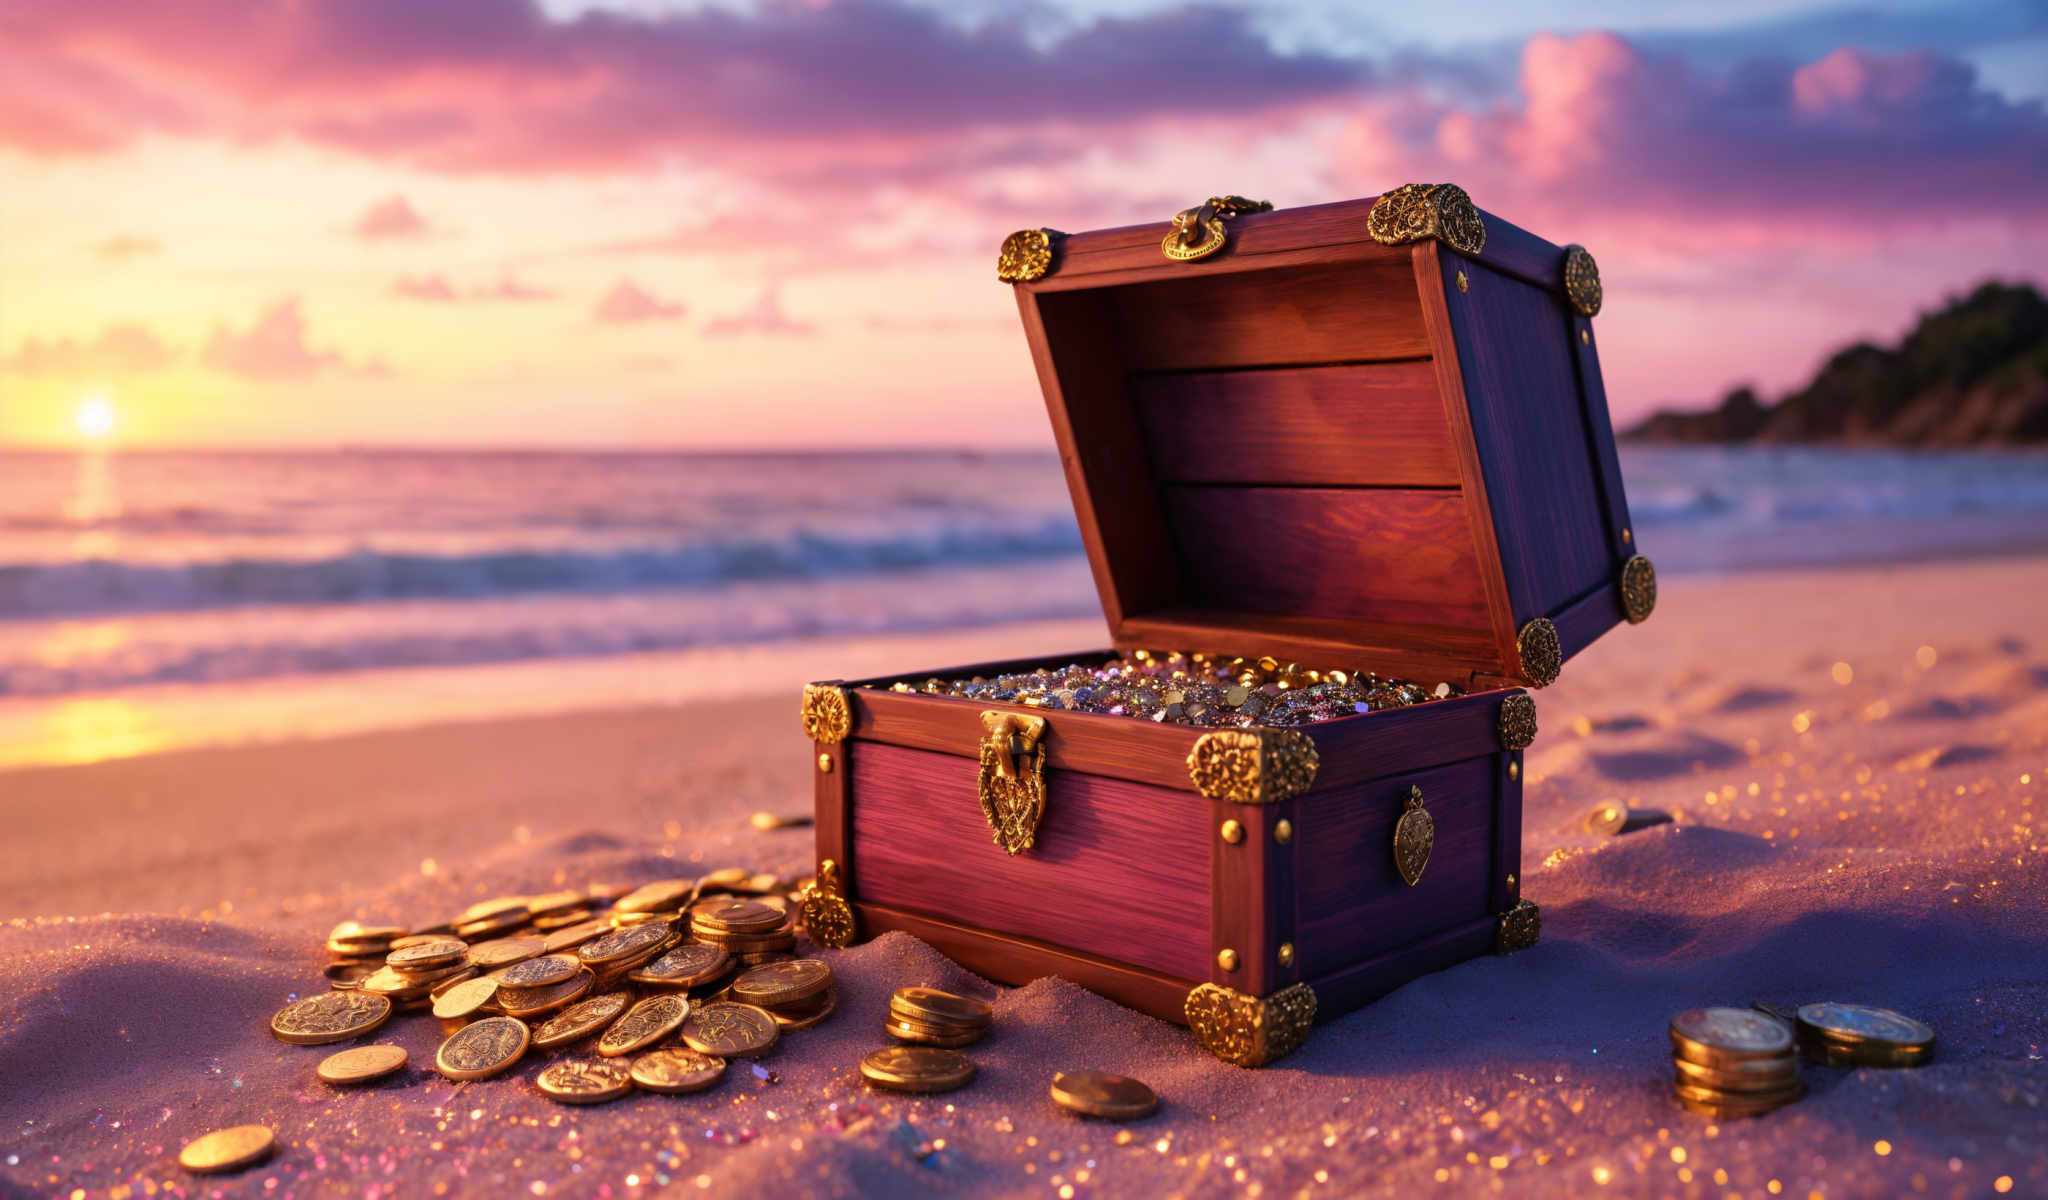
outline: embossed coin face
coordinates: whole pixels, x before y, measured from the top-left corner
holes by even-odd
[[[1680,1055],[1710,1066],[1736,1061],[1784,1055],[1792,1050],[1792,1034],[1788,1027],[1768,1015],[1748,1009],[1718,1007],[1685,1011],[1672,1018],[1668,1035]]]
[[[545,952],[546,940],[536,937],[509,937],[485,942],[467,948],[467,961],[482,970],[493,970],[535,958]]]
[[[564,1059],[551,1064],[540,1073],[536,1080],[538,1088],[551,1099],[567,1104],[597,1104],[620,1098],[633,1090],[633,1078],[627,1065],[604,1060],[580,1059]]]
[[[1869,1044],[1888,1049],[1916,1049],[1931,1046],[1935,1039],[1935,1030],[1923,1023],[1889,1009],[1853,1004],[1822,1002],[1802,1006],[1797,1012],[1802,1031],[1848,1045]]]
[[[520,961],[497,973],[498,984],[506,989],[539,988],[561,983],[575,976],[580,968],[578,960],[573,956],[559,954]]]
[[[820,994],[829,987],[833,979],[832,967],[820,959],[794,959],[768,963],[750,968],[739,975],[731,985],[731,997],[738,1001],[769,1007],[778,1007],[800,1003]]]
[[[641,1000],[604,1031],[597,1044],[597,1052],[604,1057],[616,1057],[631,1053],[666,1038],[682,1026],[690,1011],[689,1001],[681,994],[665,993]]]
[[[601,919],[592,919],[551,931],[545,939],[544,949],[547,954],[555,954],[574,949],[580,945],[611,931],[612,927],[608,921]]]
[[[697,884],[695,880],[678,878],[658,881],[644,885],[622,897],[613,905],[615,911],[631,913],[640,912],[672,912],[680,910],[695,897]]]
[[[466,1025],[444,1041],[436,1056],[436,1068],[447,1078],[459,1081],[485,1079],[509,1069],[524,1055],[530,1043],[530,1031],[524,1022],[510,1016],[493,1016]]]
[[[681,1027],[682,1038],[688,1046],[702,1053],[728,1058],[758,1056],[773,1046],[779,1035],[778,1027],[771,1014],[751,1005],[720,1001],[699,1005],[691,1011]]]
[[[577,955],[586,966],[599,966],[621,962],[650,951],[667,940],[671,933],[670,927],[662,923],[636,925],[612,931],[582,944],[577,948]]]
[[[991,1007],[980,1001],[932,988],[913,986],[898,989],[891,997],[891,1012],[916,1023],[943,1027],[982,1028],[990,1024],[993,1016]]]
[[[533,1029],[533,1047],[541,1049],[550,1049],[570,1044],[597,1033],[625,1012],[632,1002],[631,993],[620,991],[592,997],[572,1005],[538,1025]]]
[[[434,938],[392,950],[387,956],[386,965],[401,971],[416,971],[444,967],[461,961],[468,952],[468,943],[452,938]]]
[[[680,1047],[667,1047],[645,1053],[634,1060],[631,1069],[633,1082],[644,1090],[675,1094],[702,1091],[717,1083],[726,1071],[726,1062],[723,1058]]]
[[[477,977],[461,981],[434,998],[432,1010],[435,1017],[442,1020],[458,1020],[472,1015],[494,1000],[497,992],[497,981],[488,977]]]
[[[402,1069],[408,1061],[408,1053],[403,1047],[389,1044],[374,1044],[350,1048],[331,1055],[318,1065],[317,1074],[322,1081],[339,1086],[362,1084],[386,1077]]]
[[[692,987],[716,979],[728,969],[731,961],[728,952],[719,947],[697,943],[687,943],[675,947],[652,961],[633,971],[628,977],[635,981],[648,984],[677,987]]]
[[[258,1163],[269,1157],[274,1148],[274,1136],[268,1127],[260,1125],[244,1125],[211,1132],[193,1140],[182,1149],[179,1156],[180,1166],[196,1174],[218,1174],[230,1172]]]
[[[500,987],[495,1001],[507,1014],[524,1018],[552,1012],[578,1000],[593,988],[596,979],[593,973],[585,969],[579,971],[570,979],[554,984],[533,988],[507,989]]]
[[[889,1090],[918,1093],[934,1093],[950,1091],[963,1086],[974,1078],[977,1068],[971,1060],[954,1050],[928,1046],[892,1046],[868,1054],[860,1063],[861,1073],[869,1084]]]
[[[691,910],[692,926],[716,932],[741,933],[755,933],[775,930],[787,920],[787,913],[756,900],[726,899],[704,902]]]
[[[389,1020],[394,1005],[388,996],[356,990],[320,993],[292,1003],[274,1015],[271,1022],[272,1032],[279,1040],[298,1045],[320,1045],[353,1039],[375,1030]]]
[[[1081,1115],[1116,1121],[1134,1120],[1151,1115],[1158,1106],[1157,1096],[1149,1086],[1135,1079],[1091,1070],[1056,1073],[1049,1093],[1057,1105]]]

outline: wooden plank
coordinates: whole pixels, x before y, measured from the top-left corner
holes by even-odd
[[[1190,790],[1186,756],[1203,730],[1198,727],[1145,721],[1119,715],[1051,711],[998,702],[867,689],[852,692],[853,737],[976,760],[983,731],[979,713],[994,709],[1046,717],[1048,731],[1042,742],[1048,767],[1054,771],[1082,770],[1101,776],[1181,791],[1190,807],[1202,802]],[[954,673],[941,670],[940,677],[952,678]]]
[[[1057,976],[1163,1020],[1185,1026],[1185,999],[1194,983],[1137,969],[1116,961],[1024,938],[1009,937],[921,914],[866,902],[856,905],[863,935],[869,938],[899,930],[924,941],[968,969],[997,982],[1020,986],[1039,978]]]
[[[1496,669],[1491,632],[1448,626],[1317,618],[1206,609],[1172,609],[1140,614],[1126,619],[1114,632],[1116,644],[1124,648],[1185,648],[1253,658],[1266,655],[1318,667],[1351,666],[1396,678],[1463,685],[1476,671]]]
[[[1573,313],[1568,333],[1578,375],[1584,414],[1593,449],[1597,483],[1617,564],[1634,554],[1632,528],[1612,424],[1590,319]]]
[[[1279,370],[1149,374],[1134,375],[1130,384],[1154,477],[1163,482],[1456,488],[1460,480],[1432,364],[1426,360]]]
[[[1189,818],[1189,794],[1063,769],[1045,774],[1046,809],[1032,850],[1013,856],[994,843],[977,801],[977,760],[871,742],[860,744],[851,758],[856,817],[851,837],[862,899],[909,911],[934,913],[990,931],[1072,948],[1179,977],[1206,978],[1210,959],[1211,830],[1206,821]]]
[[[1493,952],[1498,918],[1491,914],[1454,926],[1433,936],[1310,980],[1318,999],[1317,1022],[1325,1023],[1396,990],[1419,977]]]
[[[1488,234],[1478,259],[1498,271],[1515,276],[1532,285],[1550,292],[1563,294],[1562,269],[1564,252],[1562,247],[1482,209],[1482,218]]]
[[[1316,784],[1317,791],[1351,785],[1499,752],[1498,716],[1500,703],[1511,691],[1489,691],[1306,726],[1316,744],[1320,761]]]
[[[1553,617],[1558,632],[1562,654],[1568,659],[1626,620],[1617,581],[1595,586],[1591,592],[1568,605]]]
[[[1489,908],[1497,913],[1511,909],[1519,898],[1523,785],[1523,755],[1521,751],[1504,751],[1494,759],[1494,840]]]
[[[1420,358],[1430,353],[1417,306],[1413,275],[1404,259],[1378,256],[1366,260],[1310,263],[1227,276],[1197,273],[1096,291],[1126,367],[1135,372],[1341,363]]]
[[[1292,818],[1295,804],[1243,805],[1214,800],[1210,814],[1213,889],[1212,893],[1210,981],[1254,995],[1267,995],[1293,979],[1293,969],[1283,972],[1276,959],[1280,943],[1292,940],[1294,900],[1292,847],[1275,843],[1272,829],[1281,818]],[[1225,821],[1238,821],[1242,834],[1237,842],[1228,842],[1219,833]],[[1236,969],[1224,969],[1216,955],[1227,948],[1239,955]]]

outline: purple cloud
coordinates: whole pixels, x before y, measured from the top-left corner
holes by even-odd
[[[812,337],[818,329],[813,323],[790,319],[783,311],[778,290],[771,287],[762,291],[750,307],[741,312],[714,319],[705,326],[705,334],[720,337],[751,334],[767,336]]]
[[[430,226],[406,198],[401,195],[394,194],[374,204],[362,214],[352,226],[352,232],[357,238],[370,241],[423,238],[431,231]]]
[[[661,320],[673,320],[681,318],[687,311],[684,305],[659,299],[628,279],[622,279],[594,306],[593,315],[597,321],[612,324],[629,324]]]
[[[175,356],[170,346],[151,330],[135,322],[106,325],[94,338],[84,340],[68,337],[46,339],[26,338],[12,355],[0,357],[0,370],[26,375],[71,376],[93,374],[134,374],[160,370],[171,363]]]

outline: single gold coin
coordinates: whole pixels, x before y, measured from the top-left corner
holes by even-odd
[[[358,958],[338,960],[327,964],[323,969],[323,974],[332,990],[350,990],[358,987],[362,980],[382,969],[382,958]]]
[[[469,950],[467,943],[455,938],[430,937],[424,940],[393,949],[387,956],[386,965],[396,970],[410,972],[439,969],[461,962]]]
[[[208,1133],[186,1144],[179,1154],[180,1165],[194,1174],[221,1174],[236,1171],[267,1159],[274,1150],[275,1143],[272,1131],[266,1126],[252,1124],[228,1128]]]
[[[527,919],[525,909],[521,908],[498,915],[458,924],[453,929],[454,934],[466,942],[475,943],[508,934],[524,925]]]
[[[642,925],[673,925],[679,916],[677,911],[651,911],[629,912],[614,910],[607,919],[614,929]]]
[[[590,921],[593,914],[589,908],[577,908],[534,918],[531,923],[534,929],[543,934],[548,934]]]
[[[342,922],[333,928],[328,936],[330,942],[388,942],[407,936],[411,931],[402,926],[387,924],[374,924],[350,920]]]
[[[822,993],[830,987],[834,976],[830,965],[819,959],[790,959],[751,967],[736,977],[730,989],[733,1000],[768,1008],[798,1004]]]
[[[480,943],[467,948],[467,961],[482,970],[493,970],[536,958],[545,952],[546,944],[543,938],[529,937],[508,937]]]
[[[1822,1038],[1851,1047],[1869,1047],[1890,1051],[1931,1051],[1936,1038],[1935,1031],[1925,1024],[1892,1010],[1865,1005],[1824,1002],[1802,1005],[1798,1011],[1799,1032],[1803,1035]]]
[[[789,1033],[811,1028],[831,1016],[836,1009],[836,995],[830,990],[797,1005],[769,1010],[782,1033]]]
[[[527,899],[522,896],[501,896],[475,902],[455,917],[452,924],[459,925],[516,915],[522,918],[529,913]]]
[[[1668,1031],[1676,1055],[1708,1066],[1721,1066],[1743,1061],[1779,1057],[1790,1052],[1793,1044],[1791,1030],[1781,1022],[1765,1014],[1749,1009],[1718,1007],[1683,1011],[1671,1019]]]
[[[495,1000],[498,988],[497,980],[487,977],[474,977],[458,983],[433,999],[432,1010],[434,1017],[443,1020],[457,1020],[474,1014]]]
[[[582,944],[611,931],[611,926],[608,921],[601,919],[590,919],[579,923],[550,931],[544,942],[544,951],[551,955],[575,949]]]
[[[1852,1045],[1821,1037],[1801,1035],[1800,1048],[1808,1059],[1833,1067],[1909,1068],[1923,1066],[1932,1061],[1933,1047],[1891,1049],[1867,1044]]]
[[[934,1027],[985,1028],[993,1021],[992,1007],[981,1001],[928,987],[911,986],[897,989],[890,999],[891,1012],[911,1021]]]
[[[697,887],[696,880],[678,878],[658,881],[643,885],[617,900],[613,906],[616,912],[675,912],[685,907],[695,896]]]
[[[616,1057],[635,1052],[669,1036],[682,1026],[690,1011],[689,1000],[678,993],[662,993],[639,1001],[605,1030],[597,1043],[597,1052],[604,1057]]]
[[[699,894],[725,893],[746,888],[755,873],[746,868],[733,867],[715,870],[701,877],[698,882]]]
[[[1081,1115],[1115,1121],[1128,1121],[1150,1116],[1158,1107],[1158,1098],[1152,1088],[1137,1079],[1090,1070],[1056,1073],[1050,1087],[1050,1096],[1059,1106]]]
[[[978,1042],[984,1035],[984,1031],[976,1028],[965,1029],[936,1027],[914,1022],[893,1014],[885,1022],[885,1031],[899,1041],[957,1049]]]
[[[632,1001],[631,993],[620,991],[591,997],[566,1008],[534,1028],[532,1041],[535,1048],[550,1049],[570,1044],[599,1032],[626,1011]]]
[[[861,1060],[860,1071],[870,1085],[890,1090],[917,1093],[937,1093],[951,1091],[963,1086],[974,1079],[977,1069],[972,1060],[954,1050],[928,1046],[892,1046],[872,1052]]]
[[[759,1056],[773,1046],[779,1035],[779,1029],[772,1015],[756,1006],[722,1001],[715,1001],[693,1007],[681,1027],[681,1035],[687,1045],[701,1053],[727,1058]]]
[[[811,814],[797,814],[781,815],[765,811],[757,811],[750,817],[750,822],[757,831],[771,831],[785,828],[808,827],[815,823]]]
[[[680,1047],[668,1047],[651,1051],[636,1058],[631,1067],[633,1083],[645,1090],[673,1094],[693,1093],[707,1089],[717,1083],[725,1073],[727,1065],[723,1058]]]
[[[492,1016],[466,1025],[445,1040],[436,1055],[436,1068],[448,1079],[460,1081],[485,1079],[501,1073],[515,1065],[530,1046],[530,1030],[525,1023],[511,1016]]]
[[[683,988],[694,987],[719,978],[731,967],[731,956],[722,948],[700,943],[685,943],[669,950],[657,958],[631,972],[629,978],[639,983]]]
[[[555,916],[568,911],[585,907],[587,902],[584,892],[565,890],[526,898],[526,908],[530,918],[534,920]]]
[[[396,1003],[428,997],[433,987],[444,977],[416,978],[386,966],[359,982],[356,991],[386,996]]]
[[[719,933],[765,933],[776,930],[787,921],[787,914],[772,906],[750,899],[718,899],[698,904],[691,911],[692,928]]]
[[[461,970],[453,973],[431,985],[428,991],[428,1000],[433,1001],[439,1000],[445,994],[464,983],[477,979],[479,974],[476,968],[466,966]],[[494,977],[490,982],[496,983]]]
[[[594,989],[596,978],[589,970],[581,970],[569,979],[555,984],[538,987],[509,989],[499,986],[495,1003],[508,1015],[525,1018],[553,1012],[576,1001]]]
[[[656,951],[670,938],[671,930],[666,924],[642,924],[614,930],[582,944],[575,950],[583,965],[594,967],[613,964]]]
[[[536,1080],[538,1088],[550,1098],[562,1103],[583,1105],[603,1103],[623,1097],[633,1089],[634,1083],[630,1069],[625,1065],[602,1060],[580,1059],[564,1059],[553,1063],[540,1072]]]
[[[275,1014],[271,1021],[272,1032],[280,1041],[301,1045],[318,1045],[350,1040],[373,1031],[383,1025],[393,1013],[393,1002],[386,996],[358,990],[322,992],[289,1004]]]
[[[516,962],[495,974],[501,988],[510,989],[540,988],[559,984],[576,976],[581,967],[577,957],[565,954],[555,954]]]
[[[409,1054],[402,1046],[381,1043],[350,1048],[331,1055],[318,1065],[317,1074],[322,1081],[339,1086],[356,1085],[381,1079],[402,1069],[408,1062]]]
[[[1674,1055],[1673,1064],[1677,1077],[1681,1082],[1728,1092],[1777,1092],[1796,1085],[1800,1079],[1796,1058],[1789,1055],[1779,1058],[1755,1060],[1719,1067],[1700,1064]]]

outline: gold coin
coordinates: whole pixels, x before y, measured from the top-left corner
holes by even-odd
[[[806,814],[780,815],[764,811],[757,811],[749,818],[754,829],[766,832],[779,829],[811,826],[814,822],[813,816]]]
[[[675,1094],[690,1093],[704,1090],[719,1082],[726,1070],[726,1061],[722,1058],[685,1048],[669,1047],[651,1051],[635,1059],[631,1067],[631,1075],[635,1084],[648,1091]]]
[[[456,1020],[470,1016],[495,1000],[498,988],[497,981],[489,977],[476,977],[461,981],[433,999],[432,1010],[434,1017],[443,1020]]]
[[[573,949],[582,944],[611,931],[610,922],[600,919],[592,919],[550,932],[545,940],[544,949],[547,954],[554,954]]]
[[[383,924],[368,924],[353,920],[342,922],[333,928],[328,936],[330,942],[388,942],[407,936],[411,931],[402,926]]]
[[[746,887],[753,877],[753,872],[745,868],[723,868],[709,873],[701,877],[698,882],[698,889],[701,894],[717,892],[722,893]]]
[[[356,991],[385,996],[396,1002],[427,997],[437,980],[419,980],[399,972],[387,966],[359,981]]]
[[[1783,1056],[1792,1049],[1792,1033],[1784,1024],[1765,1014],[1747,1009],[1717,1007],[1684,1011],[1671,1019],[1668,1031],[1676,1055],[1708,1066],[1722,1066],[1737,1062]]]
[[[596,980],[593,972],[582,970],[568,980],[548,986],[507,990],[501,986],[497,994],[496,1003],[506,1014],[523,1018],[536,1016],[554,1011],[575,1001],[594,989]]]
[[[871,1052],[861,1060],[860,1071],[870,1085],[890,1090],[917,1093],[936,1093],[954,1090],[971,1081],[978,1070],[972,1060],[954,1050],[925,1046],[893,1046]]]
[[[1931,1051],[1936,1035],[1932,1027],[1892,1010],[1864,1005],[1824,1002],[1802,1005],[1798,1011],[1800,1033],[1853,1047],[1867,1046],[1888,1051]]]
[[[959,1048],[978,1042],[985,1035],[982,1029],[941,1028],[910,1021],[898,1015],[891,1015],[885,1022],[885,1032],[900,1041],[950,1048]]]
[[[530,1043],[530,1030],[525,1023],[511,1016],[492,1016],[466,1025],[444,1041],[436,1055],[436,1068],[448,1079],[460,1081],[485,1079],[509,1069],[524,1055]]]
[[[890,999],[891,1012],[911,1021],[935,1027],[984,1028],[992,1022],[993,1012],[990,1006],[980,1001],[928,987],[912,986],[897,989]]]
[[[597,1052],[604,1057],[618,1057],[644,1048],[669,1036],[682,1026],[691,1011],[688,999],[676,993],[662,993],[639,1001],[604,1032],[597,1043]]]
[[[428,991],[428,998],[430,1002],[438,999],[456,987],[477,978],[479,974],[476,968],[465,966],[462,970],[454,972],[432,984]],[[496,983],[494,977],[491,982]]]
[[[617,900],[613,906],[615,911],[628,913],[647,912],[673,912],[682,909],[695,897],[697,887],[696,880],[679,878],[658,881],[643,885]]]
[[[557,915],[563,912],[584,907],[587,902],[584,894],[577,891],[560,891],[527,898],[526,908],[530,918],[536,920]]]
[[[690,911],[693,928],[716,933],[766,933],[776,930],[787,921],[787,914],[772,906],[751,899],[720,899],[699,904]]]
[[[1800,1048],[1807,1058],[1825,1065],[1846,1068],[1868,1067],[1881,1068],[1907,1068],[1923,1066],[1932,1061],[1933,1050],[1931,1046],[1914,1049],[1889,1049],[1872,1045],[1851,1045],[1820,1037],[1801,1036]]]
[[[680,1029],[684,1042],[698,1052],[723,1057],[756,1057],[772,1047],[780,1032],[772,1015],[753,1005],[716,1001],[693,1007]]]
[[[731,964],[730,956],[722,948],[700,943],[686,943],[675,947],[631,973],[629,979],[646,984],[679,987],[694,987],[718,978],[728,970]]]
[[[750,968],[736,977],[731,986],[732,998],[738,1001],[769,1008],[798,1004],[825,991],[833,981],[833,969],[820,959],[795,959],[768,963]]]
[[[333,990],[349,990],[358,987],[362,980],[382,969],[381,958],[363,958],[359,959],[344,959],[329,963],[323,969],[323,975]]]
[[[546,951],[545,939],[534,937],[507,937],[477,944],[467,948],[467,962],[483,970],[493,970],[535,958]]]
[[[280,1041],[302,1045],[320,1045],[353,1039],[375,1030],[389,1020],[394,1005],[389,997],[359,990],[321,992],[289,1004],[274,1015],[271,1021],[272,1032]]]
[[[499,985],[507,989],[541,988],[559,984],[576,976],[581,965],[576,957],[564,954],[527,959],[513,964],[496,974]]]
[[[179,1155],[180,1166],[196,1174],[223,1174],[251,1166],[268,1158],[275,1148],[274,1136],[270,1128],[260,1125],[244,1125],[207,1133],[185,1145]]]
[[[523,919],[529,912],[527,899],[522,896],[500,896],[476,902],[458,914],[452,924],[461,925],[516,915]]]
[[[1673,1064],[1677,1077],[1682,1082],[1729,1092],[1769,1092],[1782,1090],[1798,1083],[1800,1078],[1796,1059],[1790,1056],[1745,1062],[1721,1067],[1702,1065],[1674,1055]]]
[[[1675,1082],[1672,1091],[1674,1099],[1688,1111],[1718,1119],[1729,1119],[1760,1115],[1791,1103],[1805,1094],[1802,1084],[1775,1093],[1732,1093]]]
[[[408,1061],[409,1054],[402,1046],[381,1043],[350,1048],[331,1055],[318,1065],[317,1074],[322,1081],[335,1085],[354,1085],[381,1079],[402,1069]]]
[[[629,1068],[624,1065],[601,1060],[579,1059],[564,1059],[551,1064],[538,1075],[536,1082],[540,1090],[551,1099],[568,1104],[594,1104],[607,1102],[624,1096],[632,1090],[634,1082]]]
[[[680,914],[675,911],[656,911],[632,912],[614,911],[608,918],[609,923],[614,929],[632,926],[655,924],[673,925]]]
[[[1089,1070],[1056,1073],[1050,1087],[1051,1098],[1060,1106],[1081,1115],[1116,1121],[1129,1121],[1149,1116],[1157,1109],[1158,1099],[1152,1088],[1136,1079]]]
[[[792,950],[795,944],[794,925],[786,922],[783,926],[765,933],[739,933],[715,930],[693,925],[689,934],[695,941],[721,947],[736,955],[773,953]]]
[[[653,924],[631,926],[615,930],[580,945],[575,953],[584,965],[593,967],[615,963],[656,950],[669,938],[671,930],[665,925]]]
[[[811,1028],[829,1017],[836,1009],[836,995],[829,990],[794,1007],[777,1008],[770,1011],[780,1030],[785,1033]]]
[[[542,933],[551,933],[590,921],[592,916],[591,910],[587,908],[578,908],[534,918],[532,924],[534,929]]]
[[[631,993],[621,991],[590,997],[563,1010],[534,1028],[532,1039],[534,1048],[551,1049],[573,1043],[598,1032],[620,1016],[632,1002]]]
[[[477,942],[510,933],[526,924],[526,915],[523,908],[502,914],[456,925],[454,932],[456,936],[467,942]]]
[[[367,941],[345,942],[330,941],[325,945],[330,956],[338,958],[373,958],[381,965],[384,956],[388,954],[392,947],[388,941]]]
[[[437,937],[395,948],[387,955],[386,965],[396,970],[411,972],[437,969],[461,962],[469,949],[466,943],[458,939]]]

